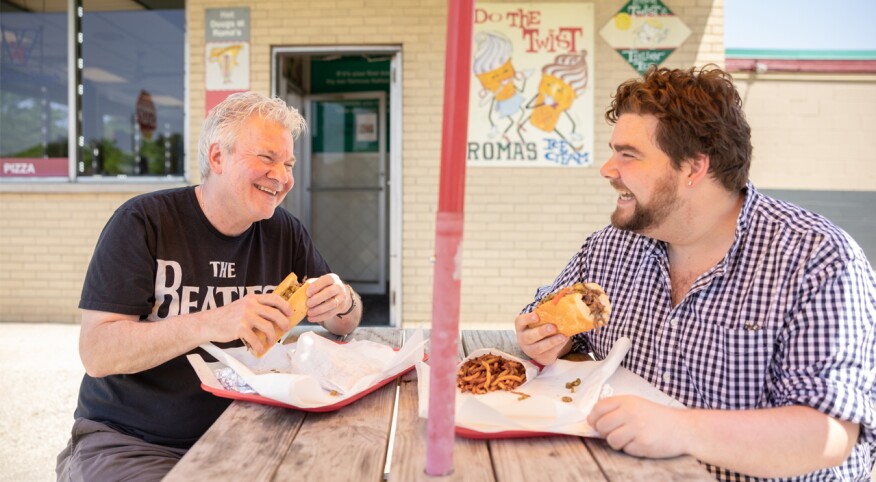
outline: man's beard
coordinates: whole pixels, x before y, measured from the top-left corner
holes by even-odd
[[[611,217],[611,224],[618,229],[641,233],[659,226],[678,205],[678,197],[675,186],[677,185],[677,175],[673,172],[669,172],[657,182],[651,199],[647,205],[640,204],[636,199],[632,215],[626,219],[621,219],[620,208],[616,209]]]

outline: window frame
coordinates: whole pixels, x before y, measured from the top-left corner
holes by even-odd
[[[109,176],[101,175],[79,176],[77,167],[82,155],[80,151],[85,142],[81,118],[83,85],[82,76],[82,45],[83,37],[79,35],[82,31],[82,20],[84,13],[83,0],[67,0],[67,58],[68,142],[68,176],[0,177],[0,192],[59,191],[92,191],[91,186],[115,186],[109,191],[128,192],[141,191],[144,187],[156,189],[188,185],[191,179],[190,104],[189,67],[190,53],[188,21],[188,9],[183,9],[186,20],[183,45],[183,144],[182,175],[147,175],[137,176],[119,175]],[[86,186],[83,188],[64,189],[65,186]]]

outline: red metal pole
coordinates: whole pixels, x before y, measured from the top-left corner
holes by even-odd
[[[461,280],[461,260],[464,202],[470,68],[474,5],[472,0],[450,0],[448,8],[441,161],[438,210],[436,224],[435,266],[434,270],[430,365],[430,385],[426,473],[433,476],[447,475],[453,471],[453,458],[456,382],[457,347]]]

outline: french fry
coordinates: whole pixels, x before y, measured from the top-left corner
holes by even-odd
[[[513,391],[526,381],[525,367],[521,363],[491,354],[487,354],[466,361],[460,368],[458,372],[457,383],[459,389],[463,392],[470,392],[477,395],[499,390]]]

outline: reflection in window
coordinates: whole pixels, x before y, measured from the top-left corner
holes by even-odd
[[[85,0],[83,4],[82,31],[82,138],[77,169],[79,176],[182,176],[184,165],[184,71],[185,15],[183,1],[97,1]]]
[[[0,34],[2,41],[0,52],[0,152],[0,162],[3,166],[0,177],[12,177],[18,172],[31,175],[68,176],[68,49],[67,0],[48,0],[36,2],[27,0],[11,1],[1,0],[0,5]]]

